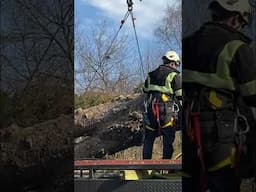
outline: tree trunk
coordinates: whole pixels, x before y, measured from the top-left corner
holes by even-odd
[[[131,99],[127,97],[120,96],[116,101],[103,105],[98,106],[88,109],[84,110],[78,109],[75,113],[75,122],[77,126],[81,126],[75,131],[76,140],[75,138],[75,159],[86,158],[102,158],[108,154],[112,154],[124,149],[137,145],[141,145],[142,137],[142,116],[140,110],[141,110],[142,96],[137,96]]]

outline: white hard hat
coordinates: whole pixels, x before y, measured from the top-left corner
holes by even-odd
[[[216,2],[223,8],[228,11],[234,12],[238,12],[246,23],[248,24],[250,21],[251,16],[252,12],[252,10],[251,6],[249,2],[249,0],[215,0],[211,2],[210,6],[210,8],[212,3],[216,3]]]
[[[167,51],[164,56],[166,58],[171,61],[177,62],[176,63],[178,66],[180,63],[180,59],[178,55],[175,51]]]

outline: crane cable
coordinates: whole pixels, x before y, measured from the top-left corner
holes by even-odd
[[[132,20],[132,24],[135,36],[137,48],[138,52],[141,65],[141,67],[144,80],[145,78],[145,73],[143,65],[142,56],[140,47],[139,43],[136,29],[135,24],[135,19],[133,13],[133,1],[131,0],[127,0],[128,10],[130,12],[131,20]]]
[[[143,64],[142,56],[140,47],[137,33],[135,23],[135,19],[133,15],[132,8],[133,7],[129,8],[129,3],[128,5],[128,10],[130,13],[131,18],[134,32],[136,41],[137,48],[139,56],[141,67],[144,80],[145,78],[145,73],[144,69]]]
[[[139,43],[138,37],[135,24],[135,19],[133,15],[133,1],[131,0],[127,0],[128,10],[121,21],[121,24],[119,28],[111,42],[110,45],[106,51],[104,55],[106,59],[108,59],[110,58],[109,55],[108,55],[111,48],[119,33],[125,22],[129,16],[129,15],[131,16],[132,24],[135,36],[136,41],[137,49],[139,56],[141,67],[144,80],[145,78],[145,72],[144,70],[142,57],[141,50]]]
[[[129,10],[128,10],[121,21],[121,23],[118,30],[112,40],[110,44],[110,45],[106,51],[104,55],[106,59],[107,58],[108,60],[109,56],[110,55],[108,55],[110,50],[113,45],[113,44],[117,37],[125,22],[129,16],[130,13]]]

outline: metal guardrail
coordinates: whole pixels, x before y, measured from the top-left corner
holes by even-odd
[[[76,161],[75,162],[75,174],[76,178],[79,177],[83,178],[86,175],[87,178],[93,179],[95,178],[95,174],[97,170],[181,170],[182,166],[180,160],[78,160]]]
[[[181,160],[76,160],[75,163],[75,169],[107,169],[118,170],[123,169],[127,170],[140,169],[145,169],[143,170],[150,169],[171,169],[178,170],[182,168]]]
[[[164,192],[168,191],[177,192],[182,192],[182,182],[180,177],[175,177],[171,179],[160,179],[162,178],[154,179],[146,179],[142,178],[138,180],[124,180],[121,175],[123,172],[117,170],[133,170],[137,171],[146,170],[172,170],[177,171],[182,168],[181,161],[179,160],[75,160],[75,171],[76,175],[75,180],[75,192],[140,192]],[[102,177],[97,177],[97,175],[103,175],[114,176],[109,179]]]

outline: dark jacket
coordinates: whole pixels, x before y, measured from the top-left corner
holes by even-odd
[[[166,79],[171,73],[174,75],[173,79],[171,79],[170,85],[172,91],[166,92],[167,94],[171,94],[176,95],[178,99],[181,99],[182,94],[177,94],[175,93],[181,92],[182,85],[180,73],[179,71],[166,65],[160,65],[158,68],[153,71],[151,71],[148,75],[147,79],[145,80],[144,89],[143,89],[145,93],[149,93],[155,91],[150,89],[149,84],[154,85],[161,87],[165,87],[166,85]],[[160,90],[159,92],[161,92]]]
[[[197,71],[205,73],[216,73],[216,63],[219,55],[224,46],[228,43],[233,40],[240,40],[245,43],[239,47],[232,59],[230,67],[230,76],[233,78],[236,85],[236,90],[233,92],[236,94],[242,95],[247,104],[251,106],[256,106],[256,60],[252,50],[249,46],[251,40],[246,36],[223,24],[211,23],[206,23],[196,32],[183,40],[183,70],[185,69]]]

